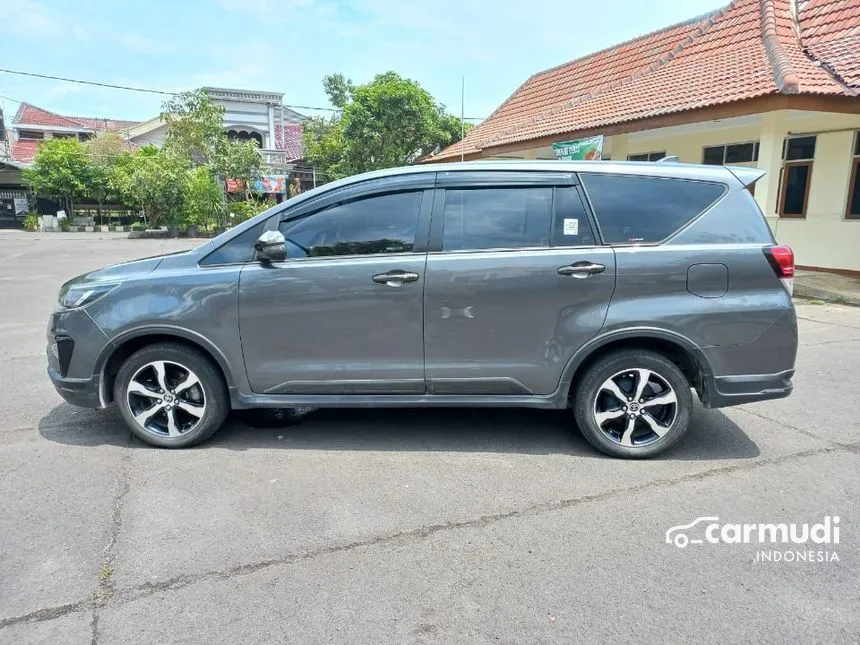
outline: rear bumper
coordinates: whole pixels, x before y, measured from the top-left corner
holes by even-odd
[[[716,377],[712,379],[712,386],[708,388],[705,406],[709,408],[719,408],[759,401],[783,398],[789,396],[793,389],[792,378],[794,374],[794,369],[772,374],[738,375]]]
[[[56,390],[60,395],[64,399],[69,403],[76,406],[90,408],[99,408],[103,407],[100,400],[99,391],[99,385],[96,378],[85,379],[67,378],[62,377],[59,371],[50,366],[47,369],[48,374]]]

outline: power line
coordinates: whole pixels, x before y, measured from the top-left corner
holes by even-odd
[[[24,102],[7,96],[1,95],[0,94],[0,99],[4,99],[13,103],[14,103],[20,104]]]
[[[131,91],[169,96],[177,96],[180,92],[173,92],[152,88],[137,87],[93,81],[41,74],[16,70],[0,69],[0,72],[10,74],[78,84],[95,86],[126,91]],[[293,105],[283,104],[282,107],[294,109],[335,112],[341,112],[339,108],[299,105]],[[259,104],[259,101],[237,98],[230,98],[229,101]],[[476,121],[481,121],[485,118],[473,117],[464,117],[465,120]],[[8,100],[18,103],[22,102],[9,98]]]
[[[16,75],[26,76],[72,83],[97,86],[123,90],[168,95],[174,95],[175,93],[154,89],[118,85],[92,81],[47,75],[21,71],[4,69],[0,69],[0,72]]]

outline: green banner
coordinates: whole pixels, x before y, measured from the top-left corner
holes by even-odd
[[[586,139],[576,140],[554,143],[552,145],[557,159],[562,160],[602,160],[603,134]]]

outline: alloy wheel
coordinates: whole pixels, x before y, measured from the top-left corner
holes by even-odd
[[[594,401],[593,410],[594,419],[603,434],[612,441],[626,447],[638,447],[652,444],[661,439],[670,429],[678,414],[678,397],[666,378],[652,370],[639,368],[621,371],[606,379],[598,390]]]
[[[126,393],[127,403],[135,422],[147,432],[160,437],[178,437],[191,431],[199,424],[206,411],[205,394],[199,377],[187,367],[177,362],[160,360],[148,363],[137,370],[129,382]]]

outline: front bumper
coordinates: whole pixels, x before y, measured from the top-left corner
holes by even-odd
[[[713,378],[708,389],[705,405],[709,408],[718,408],[766,400],[783,398],[789,396],[793,389],[792,378],[794,374],[794,369],[772,374],[740,375],[725,376]]]
[[[47,346],[47,372],[57,392],[68,402],[74,405],[92,408],[103,407],[100,395],[100,379],[96,367],[98,355],[108,343],[108,339],[85,311],[78,310],[57,310],[51,316],[46,334]]]
[[[99,384],[96,378],[83,379],[69,378],[64,378],[57,369],[49,366],[47,369],[48,374],[56,390],[64,400],[73,405],[81,407],[92,408],[99,408],[103,407],[99,395]]]

